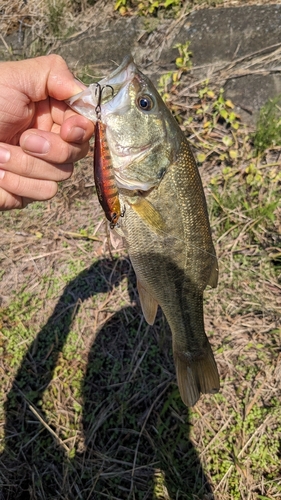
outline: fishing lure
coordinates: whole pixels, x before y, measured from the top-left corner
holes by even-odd
[[[110,152],[106,140],[106,127],[100,120],[101,116],[100,115],[101,107],[100,107],[103,88],[97,83],[97,91],[99,92],[98,103],[96,107],[97,120],[95,127],[94,161],[94,177],[98,198],[101,205],[110,224],[110,228],[113,229],[116,225],[120,216],[125,214],[121,212],[121,208],[118,190],[115,179]]]

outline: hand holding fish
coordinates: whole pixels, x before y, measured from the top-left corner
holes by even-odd
[[[89,147],[89,138],[93,135],[94,127],[92,122],[71,110],[63,101],[85,87],[74,79],[65,62],[62,58],[56,55],[50,55],[27,60],[1,63],[0,82],[0,210],[7,210],[15,208],[23,208],[33,200],[46,200],[51,198],[57,193],[57,183],[70,177],[73,170],[73,164],[86,155]]]

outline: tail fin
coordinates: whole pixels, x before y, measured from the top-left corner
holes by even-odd
[[[181,353],[174,352],[174,356],[178,385],[182,400],[186,406],[193,406],[198,400],[200,396],[200,393],[214,393],[218,392],[220,385],[219,376],[216,363],[213,354],[210,344],[208,344],[204,355],[201,355],[196,358],[195,356],[189,358]]]

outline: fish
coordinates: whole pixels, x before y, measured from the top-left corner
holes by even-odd
[[[159,305],[171,329],[173,354],[179,391],[183,402],[186,406],[194,406],[202,393],[217,393],[220,387],[220,380],[214,355],[204,327],[203,295],[207,286],[216,288],[218,280],[218,263],[213,243],[205,196],[199,171],[187,139],[150,80],[136,65],[132,57],[128,56],[114,72],[99,82],[101,87],[110,86],[113,92],[104,92],[100,105],[100,118],[106,129],[106,139],[110,152],[113,170],[121,204],[125,209],[124,216],[112,230],[125,239],[136,276],[141,307],[146,321],[153,325]],[[94,83],[85,90],[67,101],[71,108],[95,122],[97,102]]]

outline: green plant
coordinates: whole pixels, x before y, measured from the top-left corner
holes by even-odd
[[[192,66],[192,60],[191,62],[192,53],[189,49],[190,43],[190,41],[188,41],[183,44],[178,43],[173,47],[177,49],[178,49],[179,55],[175,60],[175,64],[178,69],[178,71],[174,73],[177,75],[173,80],[176,81],[180,80],[182,74],[187,72]]]
[[[131,2],[129,1],[131,0],[116,0],[114,6],[114,10],[118,10],[121,15],[124,15],[127,11],[129,8]]]
[[[65,6],[64,2],[58,2],[55,0],[49,0],[48,3],[48,24],[53,35],[57,37],[59,36],[62,30],[61,24],[63,19],[64,11],[66,6]]]
[[[254,146],[256,155],[262,154],[265,150],[272,146],[281,145],[281,94],[273,99],[271,99],[261,108],[257,122],[256,132],[253,137]]]
[[[175,61],[176,70],[165,73],[160,77],[158,84],[158,90],[164,102],[167,102],[171,95],[179,84],[183,74],[185,74],[192,66],[192,60],[191,62],[192,52],[189,50],[190,42],[188,41],[183,44],[176,44],[173,48],[177,49],[179,54]],[[173,111],[173,107],[171,106],[171,107]]]
[[[183,0],[116,0],[115,2],[114,9],[119,11],[121,15],[125,15],[127,12],[136,10],[140,15],[145,15],[155,16],[160,11],[164,12],[167,16],[170,14],[174,16],[178,13],[183,4]]]

